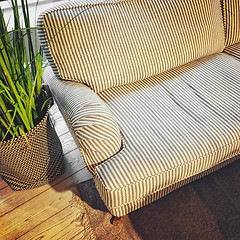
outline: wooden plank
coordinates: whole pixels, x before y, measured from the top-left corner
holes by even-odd
[[[27,201],[21,205],[4,215],[0,219],[0,239],[15,239],[22,236],[26,234],[37,234],[32,229],[37,228],[37,232],[39,233],[41,226],[45,226],[46,223],[50,227],[52,227],[56,230],[61,226],[65,225],[65,228],[59,232],[59,238],[64,236],[68,231],[73,233],[73,237],[76,234],[82,232],[76,226],[78,216],[77,215],[82,213],[78,210],[71,208],[71,203],[73,196],[73,192],[77,193],[75,186],[69,177],[62,182],[47,190],[39,194],[37,198],[32,198]],[[66,217],[66,221],[62,220]],[[60,223],[56,224],[57,220]],[[9,205],[9,202],[5,203]]]
[[[84,207],[81,204],[75,205],[74,198],[71,201],[69,206],[64,209],[40,224],[30,231],[26,233],[18,239],[64,239],[62,240],[69,239],[80,239],[87,240],[94,239],[93,233],[90,227]]]
[[[51,181],[51,185],[47,184],[41,187],[29,190],[18,191],[16,192],[12,191],[6,192],[4,189],[0,190],[0,217],[1,217],[9,213],[18,207],[31,200],[32,199],[37,197],[42,193],[62,182],[67,178],[70,176],[62,175],[52,182]]]
[[[47,221],[41,224],[27,233],[17,239],[47,239],[45,240],[52,239],[64,239],[62,240],[69,239],[84,239],[82,240],[94,239],[87,234],[91,234],[86,231],[86,230],[84,225],[87,225],[87,218],[81,219],[80,218],[77,213],[75,213],[69,214],[69,209],[65,209],[64,211],[52,217]]]
[[[34,198],[38,197],[38,195],[64,180],[70,176],[74,182],[77,183],[85,181],[93,178],[86,168],[83,160],[80,154],[79,149],[75,149],[70,152],[66,154],[64,159],[65,161],[65,174],[61,176],[51,183],[51,185],[48,184],[42,187],[35,189],[28,190],[16,192],[14,192],[8,187],[5,188],[6,184],[2,180],[1,182],[4,187],[0,191],[0,217],[10,212],[14,209],[26,202]],[[65,147],[71,146],[71,143],[68,143]]]
[[[85,231],[84,229],[90,229],[88,221],[83,209],[75,209],[72,205],[73,192],[78,193],[74,184],[93,178],[86,168],[78,147],[73,139],[61,114],[56,106],[51,110],[50,117],[52,118],[58,135],[60,134],[60,140],[63,144],[66,173],[58,178],[50,184],[34,189],[16,192],[12,191],[10,187],[0,178],[0,240],[21,238],[25,239],[82,239],[86,240],[90,239],[94,239],[91,231]]]
[[[0,196],[3,196],[13,192],[13,191],[4,180],[0,177],[0,194],[1,192]]]
[[[0,190],[1,190],[8,187],[8,185],[0,176]]]

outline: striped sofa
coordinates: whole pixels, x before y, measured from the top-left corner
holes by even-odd
[[[93,176],[96,187],[110,212],[115,216],[125,215],[162,197],[177,188],[214,171],[238,158],[240,150],[240,0],[106,0],[78,0],[65,3],[42,13],[38,20],[39,38],[49,62],[43,77],[49,86],[58,105],[63,114],[78,145],[87,167]]]

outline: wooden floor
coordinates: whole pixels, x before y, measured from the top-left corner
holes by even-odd
[[[13,192],[4,181],[0,177],[0,240],[23,239],[82,239],[86,240],[90,239],[94,239],[89,228],[88,221],[84,208],[78,203],[78,199],[74,193],[76,190],[75,184],[92,178],[85,166],[79,151],[69,131],[63,118],[56,105],[53,105],[50,111],[50,116],[62,143],[66,167],[65,174],[60,177],[52,183],[39,188],[25,191]]]

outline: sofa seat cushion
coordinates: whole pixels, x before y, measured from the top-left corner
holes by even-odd
[[[228,47],[224,49],[224,52],[238,59],[239,61],[240,59],[240,41],[239,43],[229,46]]]
[[[125,142],[123,149],[117,154],[100,165],[96,167],[96,174],[94,178],[98,190],[109,211],[118,216],[124,215],[157,199],[148,197],[171,186],[179,187],[178,183],[215,166],[226,160],[239,154],[240,150],[240,62],[225,53],[210,56],[175,69],[149,78],[139,82],[106,90],[98,95],[105,101],[116,118]]]

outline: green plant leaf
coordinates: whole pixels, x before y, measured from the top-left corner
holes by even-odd
[[[49,100],[53,98],[51,97],[49,97],[49,98],[45,100],[41,108],[41,112],[43,110],[45,106],[49,101]]]
[[[13,128],[14,120],[16,116],[17,111],[15,107],[15,110],[12,118],[10,123],[9,124],[8,128],[2,140],[3,142],[4,140],[9,132],[10,132],[11,128],[12,126]],[[15,133],[15,130],[14,131]]]
[[[19,126],[19,130],[20,134],[24,136],[28,145],[28,146],[31,150],[31,146],[27,137],[26,133],[24,131],[22,126]]]
[[[38,103],[37,102],[42,89],[42,76],[44,69],[42,59],[42,52],[41,48],[38,49],[36,34],[37,27],[31,28],[30,21],[30,17],[27,0],[21,0],[21,5],[23,20],[22,27],[20,21],[20,14],[17,0],[10,0],[11,4],[14,22],[13,30],[7,31],[7,25],[4,19],[2,10],[0,7],[0,128],[0,141],[7,139],[13,139],[18,136],[23,135],[28,143],[26,132],[31,130],[36,122],[35,119],[39,118],[39,113],[41,106],[38,107]],[[46,103],[42,104],[42,109],[43,109]],[[35,42],[34,38],[33,31],[35,31]]]
[[[11,149],[13,141],[19,128],[19,126],[17,126],[12,136],[10,147]]]

